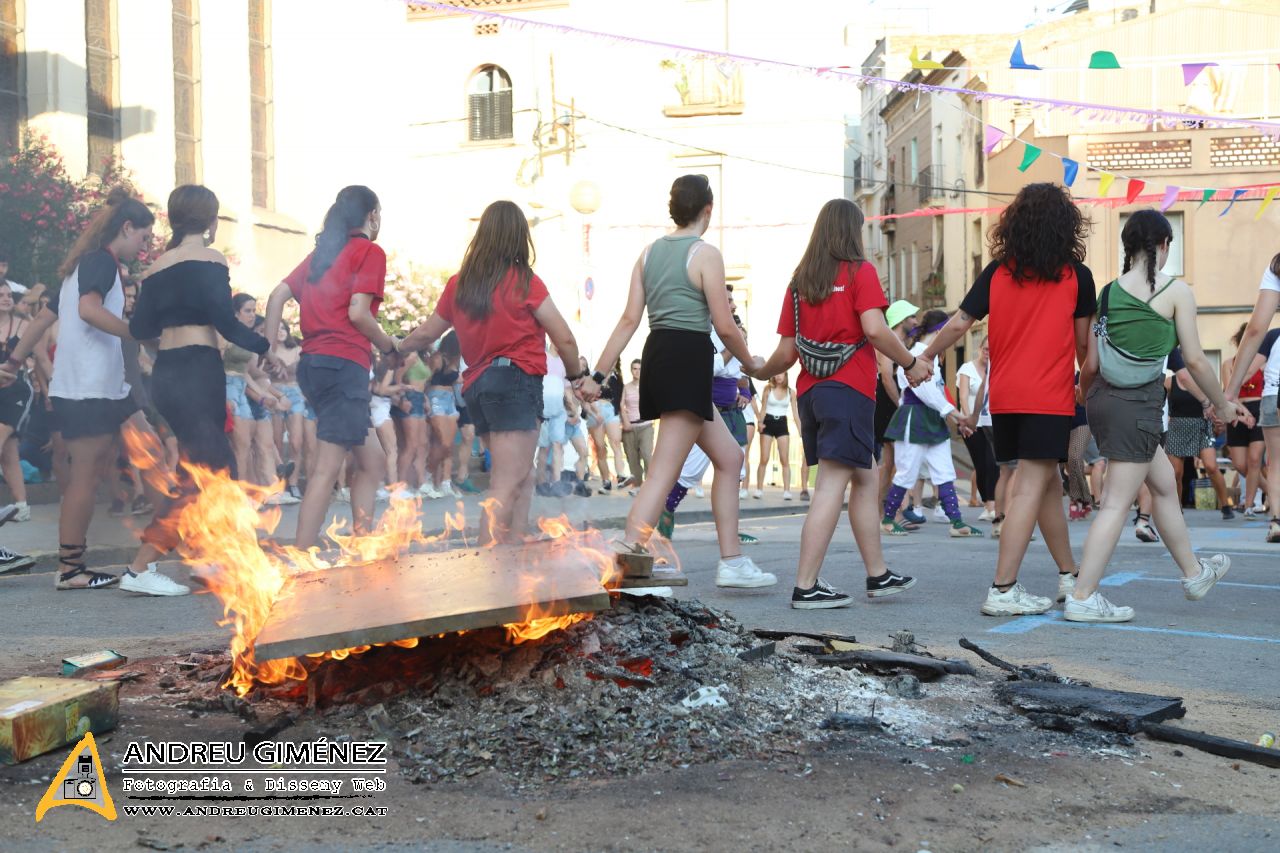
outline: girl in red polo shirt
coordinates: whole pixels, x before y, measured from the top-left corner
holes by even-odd
[[[983,270],[956,313],[920,358],[930,360],[954,345],[976,321],[989,316],[990,383],[989,406],[992,415],[995,456],[999,463],[1018,462],[1018,471],[1001,534],[995,580],[982,607],[983,614],[997,616],[1043,613],[1052,607],[1054,598],[1030,595],[1018,582],[1018,572],[1037,521],[1052,552],[1070,553],[1058,463],[1066,461],[1075,407],[1075,369],[1085,361],[1091,319],[1097,305],[1092,272],[1084,264],[1088,224],[1064,187],[1046,182],[1024,186],[990,231],[991,264]],[[1058,600],[1064,600],[1074,587],[1073,571],[1060,565]]]
[[[356,532],[371,529],[376,495],[386,461],[370,419],[371,345],[384,354],[395,353],[395,341],[380,328],[376,316],[383,297],[386,268],[386,254],[375,243],[381,224],[381,208],[375,192],[361,185],[342,188],[327,214],[314,251],[273,291],[268,302],[266,338],[276,342],[284,304],[292,298],[299,303],[302,351],[297,370],[298,384],[317,417],[317,448],[315,461],[299,511],[296,546],[305,549],[315,546],[346,454],[351,450],[355,461],[350,493]]]

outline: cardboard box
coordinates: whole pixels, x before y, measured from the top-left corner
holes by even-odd
[[[61,678],[21,677],[0,683],[0,763],[16,764],[36,756],[78,742],[89,730],[98,735],[117,726],[119,711],[119,682],[91,682]]]
[[[71,657],[62,660],[62,676],[73,676],[92,671],[113,669],[124,665],[128,661],[127,657],[111,650],[100,651]]]

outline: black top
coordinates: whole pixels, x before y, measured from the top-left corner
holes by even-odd
[[[446,368],[434,374],[430,380],[430,385],[434,387],[451,387],[458,381],[459,375],[459,371]]]
[[[228,268],[219,262],[189,260],[176,263],[150,275],[143,282],[129,326],[131,335],[138,340],[158,339],[163,329],[187,325],[212,325],[227,341],[259,355],[270,349],[268,341],[238,321],[234,315]]]
[[[621,414],[624,384],[616,373],[611,373],[606,379],[602,387],[602,396],[606,399],[613,405],[616,414]]]
[[[1266,333],[1259,348],[1259,354],[1268,359],[1277,341],[1280,340],[1280,329],[1272,329]]]
[[[77,264],[78,294],[82,296],[97,292],[104,300],[114,286],[120,269],[117,259],[108,249],[101,248],[89,252],[82,256]],[[50,294],[48,306],[56,315],[59,311],[59,293]]]
[[[993,274],[1001,267],[1001,262],[992,261],[981,273],[962,301],[959,309],[976,320],[981,320],[990,314],[990,291]],[[1081,263],[1073,261],[1072,263],[1077,279],[1077,293],[1076,306],[1072,316],[1079,318],[1092,316],[1097,310],[1097,306],[1094,277],[1088,267]]]

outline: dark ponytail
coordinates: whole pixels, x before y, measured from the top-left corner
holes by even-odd
[[[925,312],[922,316],[920,322],[912,332],[909,339],[913,345],[932,332],[936,331],[948,321],[949,315],[944,311],[937,309],[932,309]]]
[[[1154,294],[1155,288],[1157,250],[1160,245],[1172,241],[1173,235],[1171,226],[1165,215],[1154,209],[1148,208],[1133,212],[1122,231],[1121,238],[1124,251],[1123,273],[1129,272],[1133,265],[1133,260],[1140,254],[1144,255],[1147,263],[1147,280]]]
[[[58,275],[64,279],[71,275],[84,255],[106,246],[119,235],[127,221],[136,228],[145,228],[154,225],[155,217],[151,210],[125,186],[117,186],[110,190],[103,206],[94,214],[58,269]]]
[[[219,209],[219,201],[212,191],[202,185],[184,185],[176,188],[169,196],[167,205],[169,221],[172,234],[166,248],[171,250],[177,247],[185,237],[191,234],[202,234],[210,229],[216,221]]]
[[[378,196],[366,186],[354,185],[343,188],[326,214],[322,230],[316,239],[316,245],[312,257],[308,278],[310,282],[317,282],[332,265],[346,244],[352,231],[362,227],[370,214],[379,206]]]

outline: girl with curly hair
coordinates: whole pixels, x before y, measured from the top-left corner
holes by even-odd
[[[992,261],[980,274],[953,317],[919,358],[928,361],[954,345],[976,321],[988,316],[990,363],[989,399],[996,461],[1019,463],[1001,533],[996,576],[981,610],[985,615],[1006,616],[1044,613],[1052,607],[1054,598],[1031,595],[1018,581],[1018,572],[1037,521],[1059,567],[1058,601],[1063,600],[1075,587],[1058,464],[1067,460],[1075,403],[1075,370],[1086,359],[1090,321],[1097,305],[1093,277],[1084,260],[1089,225],[1065,188],[1048,182],[1026,185],[1001,215],[988,236]]]

